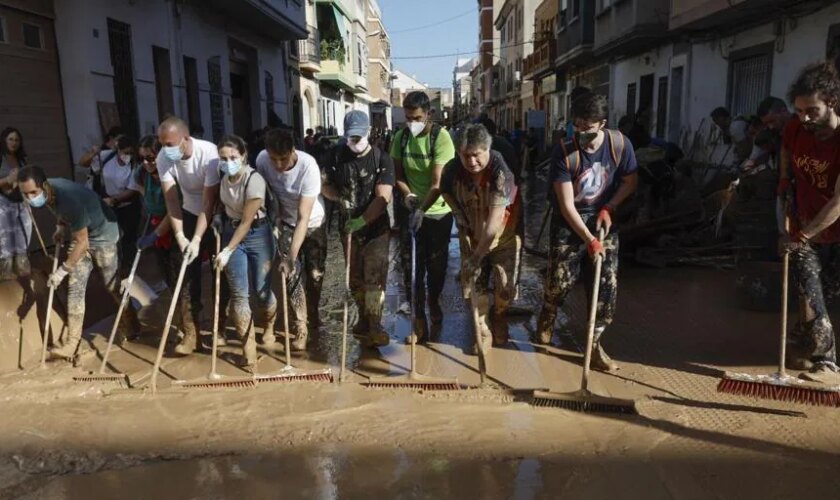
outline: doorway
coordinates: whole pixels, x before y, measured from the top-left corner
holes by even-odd
[[[248,65],[240,61],[230,60],[231,109],[232,109],[234,134],[247,138],[252,128],[252,124],[249,71]]]

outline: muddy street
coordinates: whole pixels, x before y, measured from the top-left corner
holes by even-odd
[[[164,359],[159,395],[146,390],[162,318],[155,307],[141,315],[146,325],[142,339],[112,353],[111,368],[129,375],[133,389],[73,382],[72,377],[97,368],[111,319],[97,323],[85,333],[91,352],[79,368],[53,363],[43,372],[35,366],[0,377],[1,498],[315,498],[379,496],[514,498],[674,498],[762,496],[781,498],[837,494],[840,441],[835,431],[840,419],[836,410],[739,398],[714,391],[723,369],[757,373],[773,371],[778,319],[773,313],[748,312],[739,307],[734,286],[738,272],[696,269],[649,269],[625,265],[616,322],[603,341],[622,369],[615,374],[593,373],[592,390],[637,401],[639,417],[616,417],[530,407],[525,396],[486,389],[439,392],[367,389],[357,384],[371,376],[403,375],[409,366],[408,317],[399,311],[403,296],[394,258],[390,272],[385,325],[392,343],[381,349],[366,349],[350,336],[347,379],[343,384],[307,383],[260,384],[257,388],[189,391],[168,388],[173,380],[203,378],[209,368],[209,355]],[[511,318],[511,346],[493,350],[488,359],[489,379],[499,387],[572,391],[579,385],[585,306],[580,286],[559,321],[560,341],[547,348],[536,347],[528,340],[536,319],[527,313]],[[459,266],[457,240],[453,237],[444,300],[445,324],[440,340],[417,348],[418,372],[478,385],[477,358],[465,353],[473,342],[470,314],[454,278]],[[336,237],[332,236],[321,311],[325,321],[313,350],[292,356],[294,365],[303,369],[330,367],[337,377],[340,356],[342,259]],[[542,259],[526,258],[517,309],[529,312],[540,307]],[[259,373],[271,373],[284,367],[281,341],[269,350],[260,346]],[[244,375],[233,363],[239,345],[232,339],[219,358],[221,374]],[[203,329],[209,331],[213,321],[205,307]]]

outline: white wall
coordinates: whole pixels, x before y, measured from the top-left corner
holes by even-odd
[[[660,77],[668,76],[670,81],[670,72],[672,52],[672,46],[666,45],[634,57],[618,61],[611,66],[610,89],[610,114],[609,121],[611,127],[617,127],[618,120],[625,115],[630,107],[638,111],[639,98],[641,89],[640,80],[643,75],[654,74],[653,91],[653,130],[655,130],[656,111],[658,107],[658,84]],[[632,83],[636,83],[636,101],[632,106],[628,106],[627,99],[627,86]]]

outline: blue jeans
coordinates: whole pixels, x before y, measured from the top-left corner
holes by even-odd
[[[264,321],[270,326],[273,334],[273,325],[276,314],[276,299],[271,286],[272,263],[275,251],[275,246],[270,224],[264,224],[256,228],[252,227],[234,251],[225,269],[225,274],[230,290],[230,314],[240,336],[247,332],[252,318],[249,301],[250,291],[255,290],[257,302],[265,315]],[[226,221],[222,238],[224,246],[230,241],[235,230],[230,223]]]

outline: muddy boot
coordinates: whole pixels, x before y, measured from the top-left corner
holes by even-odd
[[[794,343],[788,343],[786,350],[786,366],[788,369],[800,371],[810,371],[814,366],[810,359],[810,350],[805,348],[798,344]]]
[[[296,331],[296,335],[295,339],[291,342],[291,349],[294,351],[305,351],[307,347],[308,333],[308,328],[305,323],[297,325]]]
[[[366,317],[364,317],[361,313],[356,323],[352,329],[352,335],[359,337],[364,337],[368,335],[369,329],[369,323]]]
[[[414,342],[417,344],[425,343],[428,339],[429,335],[427,323],[425,315],[418,315],[415,319],[414,323],[412,326],[412,332],[405,340],[405,344],[410,345],[412,342],[412,337],[414,337]]]
[[[196,333],[194,328],[186,327],[184,329],[185,331],[184,336],[178,344],[174,347],[173,352],[178,355],[186,356],[192,354],[195,350],[200,350],[200,346],[196,345],[201,341]]]
[[[64,342],[59,347],[54,347],[49,351],[51,359],[61,359],[69,361],[73,361],[78,350],[81,340],[81,334],[73,335],[69,333]]]
[[[619,367],[607,354],[600,343],[593,344],[593,349],[591,363],[591,367],[593,370],[610,373],[617,371]]]
[[[815,365],[808,372],[800,374],[799,378],[808,381],[828,385],[840,385],[840,368],[835,363],[828,361],[819,361],[813,364]]]
[[[277,306],[276,303],[268,307],[264,312],[266,324],[260,339],[262,344],[267,347],[274,345],[276,342],[275,330],[275,325],[277,314]]]
[[[243,358],[240,364],[240,366],[251,372],[257,364],[257,348],[253,323],[249,323],[249,326],[241,339],[243,347]]]
[[[370,329],[367,338],[367,345],[370,347],[382,347],[387,346],[390,342],[390,338],[386,331],[377,325]]]
[[[509,327],[507,318],[505,313],[498,313],[494,311],[491,315],[493,344],[496,347],[501,347],[507,345],[509,341]]]
[[[538,319],[536,331],[531,334],[531,341],[536,344],[543,345],[550,345],[553,337],[554,328],[557,312],[555,307],[543,306]]]

